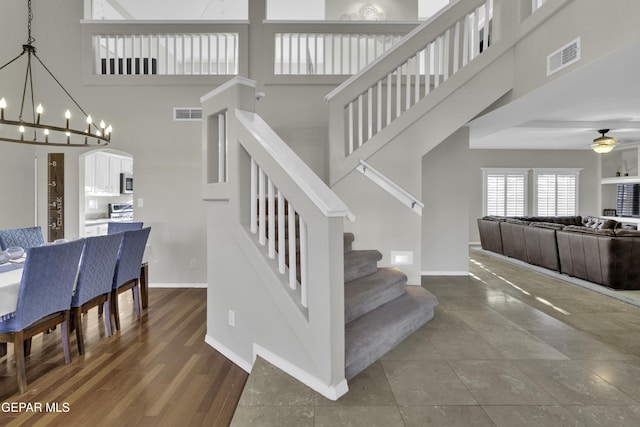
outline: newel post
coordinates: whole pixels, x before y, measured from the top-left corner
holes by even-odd
[[[201,97],[202,115],[202,196],[203,200],[229,200],[230,191],[229,184],[238,173],[233,166],[237,164],[237,141],[234,115],[236,110],[255,112],[255,92],[256,82],[242,77],[234,77],[205,95]]]

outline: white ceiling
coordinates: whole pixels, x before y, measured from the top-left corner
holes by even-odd
[[[608,135],[617,139],[620,146],[640,143],[640,54],[640,42],[636,42],[587,65],[578,62],[572,66],[578,69],[527,95],[470,122],[471,148],[500,149],[589,149],[593,139],[599,136],[597,129],[611,129]]]

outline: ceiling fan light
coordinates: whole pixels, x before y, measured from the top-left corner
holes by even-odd
[[[605,154],[610,152],[614,149],[615,145],[616,144],[601,144],[595,143],[591,145],[591,147],[596,153],[601,154]]]
[[[606,133],[609,132],[609,129],[602,129],[597,131],[602,135],[599,137],[594,139],[591,147],[596,153],[600,154],[604,154],[608,153],[613,150],[617,142],[614,137],[605,136]]]

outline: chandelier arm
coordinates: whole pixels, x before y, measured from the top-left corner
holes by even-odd
[[[20,54],[13,59],[8,62],[2,66],[1,65],[0,70],[4,69],[6,67],[20,58],[25,54],[25,53],[24,49]]]
[[[28,57],[27,62],[27,66],[25,75],[25,79],[23,87],[23,91],[21,105],[20,113],[18,117],[21,122],[23,119],[23,114],[26,95],[28,82],[29,82],[31,73],[31,54],[29,54]]]
[[[85,116],[89,116],[88,115],[75,99],[72,96],[64,87],[60,82],[48,68],[40,59],[34,51],[33,55],[52,78],[73,102],[76,106]]]

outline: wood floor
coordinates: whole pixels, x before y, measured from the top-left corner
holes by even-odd
[[[149,309],[144,311],[140,321],[136,321],[130,292],[120,296],[122,329],[109,339],[105,335],[103,319],[97,317],[97,309],[92,309],[85,317],[85,356],[79,357],[74,333],[71,339],[72,363],[65,366],[59,329],[50,334],[37,336],[33,340],[31,356],[27,360],[28,393],[20,395],[17,391],[12,345],[8,345],[8,355],[0,358],[0,426],[77,426],[81,425],[90,426],[227,426],[230,422],[248,375],[205,343],[206,315],[206,289],[149,289]],[[11,402],[30,404],[19,412],[12,412]],[[56,403],[60,412],[46,412],[48,403],[50,411]]]

